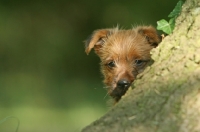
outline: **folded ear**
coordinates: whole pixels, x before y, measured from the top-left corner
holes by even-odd
[[[143,35],[145,37],[149,44],[150,44],[155,47],[159,45],[158,44],[161,42],[162,38],[160,34],[159,36],[155,28],[151,26],[142,26],[137,28],[139,34]]]
[[[85,42],[85,50],[86,54],[90,54],[88,53],[90,52],[93,47],[95,51],[98,55],[100,51],[100,49],[103,45],[105,42],[105,40],[110,33],[110,30],[108,29],[100,29],[102,30],[97,30],[93,32],[91,36],[89,37],[88,38]]]

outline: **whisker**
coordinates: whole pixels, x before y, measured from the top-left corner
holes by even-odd
[[[110,88],[106,86],[104,87],[103,88],[103,89],[107,89]]]
[[[108,96],[109,92],[107,92],[103,99],[104,99]]]

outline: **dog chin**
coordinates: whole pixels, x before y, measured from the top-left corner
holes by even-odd
[[[121,97],[125,94],[129,87],[122,88],[120,87],[117,87],[113,88],[114,89],[110,92],[110,96],[111,96],[117,100],[117,101],[121,99]]]

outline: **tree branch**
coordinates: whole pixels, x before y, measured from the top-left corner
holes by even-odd
[[[152,57],[155,62],[142,73],[134,83],[133,89],[130,89],[117,105],[116,105],[101,118],[82,130],[84,132],[150,132],[195,132],[200,131],[200,59],[200,0],[187,0],[183,6],[181,14],[177,19],[175,29],[173,33],[165,38],[161,44],[157,48],[152,51]]]

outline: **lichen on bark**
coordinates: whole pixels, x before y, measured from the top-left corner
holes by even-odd
[[[84,132],[156,132],[200,132],[200,0],[187,0],[183,6],[181,14],[177,19],[175,28],[173,34],[167,36],[159,46],[151,52],[154,63],[146,69],[143,73],[139,75],[137,80],[134,83],[133,89],[130,89],[125,96],[121,99],[119,103],[106,113],[105,115],[82,130]]]

